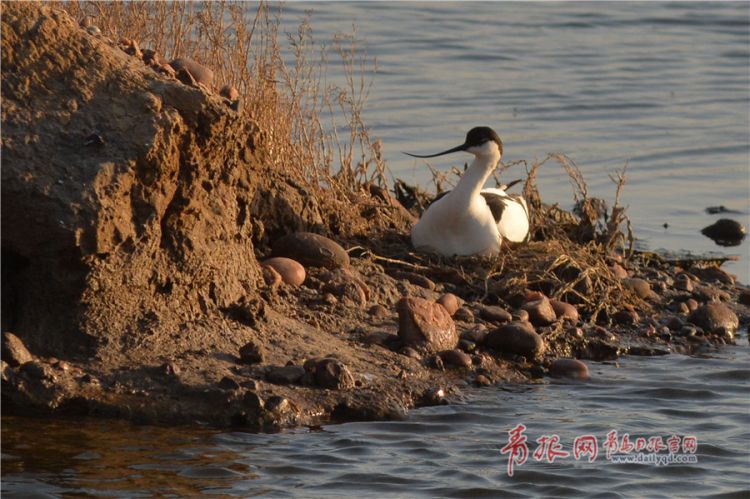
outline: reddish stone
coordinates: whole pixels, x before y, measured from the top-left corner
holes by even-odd
[[[589,375],[589,371],[586,364],[576,359],[557,359],[549,366],[549,372],[551,376],[576,378],[577,379],[588,379]]]
[[[370,295],[369,289],[363,280],[359,277],[357,273],[345,268],[339,268],[328,273],[322,278],[326,282],[321,291],[324,293],[329,293],[340,299],[344,300],[359,306],[364,306],[369,299]]]
[[[241,362],[248,364],[262,363],[265,359],[265,350],[262,344],[254,341],[250,341],[240,348],[239,353]]]
[[[456,320],[469,323],[474,323],[475,319],[473,312],[465,306],[461,306],[463,307],[458,308],[454,314],[453,313],[453,318]]]
[[[355,383],[352,375],[347,367],[337,359],[327,358],[321,360],[315,365],[314,374],[316,384],[321,387],[331,389],[349,389],[354,387]]]
[[[545,342],[535,331],[531,324],[524,322],[518,322],[514,321],[500,327],[490,332],[485,339],[485,345],[497,351],[516,354],[531,358],[542,355],[546,349]]]
[[[482,319],[492,322],[502,323],[506,322],[510,322],[512,319],[512,314],[508,312],[504,309],[498,306],[492,306],[482,305],[479,309],[479,314]]]
[[[524,302],[535,301],[544,298],[545,296],[542,292],[533,290],[527,290],[525,291],[523,300]]]
[[[685,274],[679,274],[675,277],[674,284],[674,288],[679,291],[692,292],[693,288],[693,284],[690,278]]]
[[[273,256],[284,256],[295,260],[306,266],[334,269],[349,266],[350,260],[348,253],[335,241],[317,234],[305,232],[297,232],[283,237],[275,242],[272,249]]]
[[[460,306],[460,299],[455,295],[451,293],[446,293],[440,297],[437,301],[437,303],[441,304],[448,312],[452,317]]]
[[[625,309],[615,313],[613,316],[613,319],[616,323],[624,325],[633,325],[637,324],[640,320],[639,314],[634,310]]]
[[[523,304],[522,308],[528,312],[529,316],[529,321],[536,326],[546,326],[551,324],[558,318],[548,298],[542,295],[542,298],[533,301],[529,301]]]
[[[709,282],[719,282],[731,285],[735,284],[737,278],[734,274],[730,274],[718,267],[709,267],[702,269],[694,269],[694,273],[704,281]]]
[[[512,319],[517,321],[528,322],[529,320],[529,315],[527,311],[522,309],[518,309],[512,316]]]
[[[34,359],[30,352],[29,352],[20,338],[10,332],[4,332],[2,339],[2,359],[8,363],[12,367],[16,367],[24,364]]]
[[[628,278],[628,273],[622,266],[617,263],[613,263],[610,267],[610,269],[615,277],[618,279],[623,279]]]
[[[455,325],[448,312],[442,305],[417,297],[404,297],[396,304],[399,317],[399,329],[398,334],[404,345],[418,347],[435,352],[454,348],[458,342],[458,337]]]
[[[389,312],[387,308],[379,304],[375,304],[368,310],[368,314],[376,318],[384,318],[388,316]]]
[[[558,300],[550,300],[551,305],[556,315],[558,320],[570,320],[576,323],[579,319],[579,314],[575,306],[565,302]]]
[[[283,282],[292,286],[298,286],[302,284],[306,277],[306,273],[304,267],[298,262],[292,259],[284,257],[273,257],[262,262],[261,265],[265,267],[271,267],[280,275]]]
[[[650,297],[652,292],[650,285],[646,280],[639,278],[627,278],[622,281],[625,286],[626,287],[634,292],[638,297],[645,299]]]
[[[210,69],[189,58],[179,58],[170,62],[169,65],[177,72],[184,70],[188,72],[195,81],[204,85],[210,87],[212,83],[214,74]]]
[[[689,316],[688,320],[692,323],[711,333],[721,333],[725,332],[734,333],[740,324],[737,315],[725,304],[716,302],[712,302],[700,307]]]
[[[440,352],[439,355],[443,361],[445,365],[457,367],[471,367],[472,363],[471,356],[467,354],[460,350],[453,349]]]
[[[239,97],[239,93],[237,89],[233,86],[227,84],[222,87],[219,93],[221,96],[233,101],[237,100]]]

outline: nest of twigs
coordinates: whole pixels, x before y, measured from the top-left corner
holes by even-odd
[[[649,307],[644,302],[622,284],[612,271],[614,261],[627,260],[633,253],[634,236],[624,207],[619,204],[621,191],[625,184],[625,168],[610,177],[616,186],[614,203],[610,209],[603,200],[590,197],[582,174],[573,161],[563,155],[550,154],[544,160],[527,167],[524,195],[530,207],[532,231],[529,243],[506,243],[498,256],[493,258],[461,257],[451,258],[415,253],[408,244],[408,238],[396,238],[374,250],[371,256],[385,266],[406,267],[446,284],[447,288],[466,299],[517,307],[527,290],[541,291],[551,298],[559,299],[576,305],[580,312],[594,321],[612,314],[626,305]],[[575,209],[571,212],[542,202],[536,184],[537,170],[552,160],[560,164],[570,177],[574,190]],[[417,216],[428,205],[433,196],[418,188],[398,180],[395,189],[396,197]],[[436,180],[436,190],[440,193],[446,180],[442,173]],[[463,172],[453,169],[458,176]]]

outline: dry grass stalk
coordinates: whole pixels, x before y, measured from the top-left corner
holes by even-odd
[[[616,186],[615,199],[612,209],[607,221],[605,245],[608,251],[613,251],[618,246],[629,258],[633,256],[635,239],[630,221],[625,212],[625,207],[620,206],[620,201],[622,190],[626,183],[626,173],[628,164],[626,163],[621,171],[617,172],[609,177]],[[620,227],[624,223],[626,224],[627,236],[622,232]],[[626,238],[628,242],[628,248],[625,252],[625,242]]]

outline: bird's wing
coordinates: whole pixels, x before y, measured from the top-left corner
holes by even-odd
[[[499,189],[484,189],[481,193],[491,212],[496,223],[498,223],[500,220],[509,200],[508,195],[503,191]]]
[[[522,195],[516,194],[510,194],[509,197],[516,202],[521,206],[522,206],[528,220],[530,217],[529,210],[526,201],[523,197]]]
[[[482,190],[480,194],[482,195],[489,208],[496,223],[499,223],[506,208],[509,202],[514,202],[519,204],[523,209],[528,220],[529,215],[525,200],[521,195],[506,193],[504,189],[491,188],[487,188]],[[452,191],[446,191],[436,195],[428,207],[437,202]],[[512,182],[511,185],[513,185],[518,182]]]

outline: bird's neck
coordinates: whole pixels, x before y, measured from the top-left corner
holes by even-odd
[[[451,195],[468,203],[475,197],[480,195],[481,190],[501,159],[501,154],[478,155],[461,178],[461,179]]]

